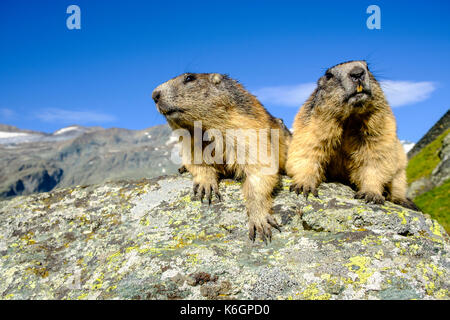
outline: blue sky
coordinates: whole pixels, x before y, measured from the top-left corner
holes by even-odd
[[[1,0],[0,5],[0,122],[28,129],[50,132],[71,124],[142,129],[165,122],[150,98],[151,91],[159,84],[183,72],[221,72],[238,79],[262,100],[268,110],[291,126],[293,118],[318,79],[328,67],[346,60],[367,59],[375,75],[382,81],[398,121],[398,132],[401,139],[416,141],[443,115],[450,105],[450,1],[442,1],[258,1],[151,1],[49,0],[45,1]],[[81,30],[68,30],[66,26],[66,7],[76,3],[81,9]],[[381,30],[368,30],[366,8],[374,3],[381,8]]]

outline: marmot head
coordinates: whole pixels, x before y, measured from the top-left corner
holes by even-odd
[[[374,97],[374,90],[378,90],[379,86],[373,75],[371,74],[365,61],[351,61],[349,62],[342,63],[330,68],[326,71],[325,75],[320,78],[318,82],[317,92],[318,96],[316,98],[322,98],[328,101],[332,101],[340,106],[345,105],[352,107],[362,107]]]
[[[240,84],[226,75],[215,73],[185,73],[174,78],[158,86],[152,93],[152,97],[159,112],[164,115],[171,126],[186,127],[192,126],[194,121],[204,121],[207,125],[206,119],[216,122],[226,118],[227,112],[230,108],[239,108],[245,111],[245,106],[249,105],[250,96]]]

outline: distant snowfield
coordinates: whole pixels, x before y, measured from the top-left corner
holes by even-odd
[[[54,135],[58,135],[66,133],[72,131],[74,131],[80,129],[76,126],[71,126],[69,127],[63,128],[55,132],[54,131]]]
[[[15,144],[26,143],[35,142],[40,140],[44,138],[44,135],[38,134],[19,132],[6,132],[0,131],[0,144],[3,145]]]
[[[0,139],[12,138],[19,137],[29,136],[31,135],[27,133],[15,132],[1,132],[0,130]]]
[[[83,129],[77,126],[71,126],[69,127],[63,128],[56,131],[52,134],[48,134],[36,132],[12,132],[0,131],[0,145],[13,145],[29,143],[61,141],[74,138],[74,137],[83,134]]]

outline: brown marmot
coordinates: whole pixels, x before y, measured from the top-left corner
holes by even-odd
[[[194,196],[202,201],[205,196],[210,204],[213,191],[220,202],[219,177],[232,175],[244,179],[242,190],[246,201],[250,239],[254,241],[256,231],[264,242],[272,238],[271,226],[280,230],[280,227],[271,214],[273,189],[278,183],[280,170],[284,170],[288,145],[291,135],[280,120],[272,117],[255,96],[251,94],[237,81],[226,75],[215,73],[187,73],[176,77],[160,85],[153,91],[152,96],[159,112],[165,116],[169,125],[174,130],[179,129],[188,130],[191,140],[187,145],[182,141],[183,165],[193,176]],[[218,154],[215,150],[206,154],[207,146],[204,136],[213,131],[214,143],[217,139],[216,134],[222,135],[224,142]],[[257,146],[258,152],[262,151],[262,139],[259,133],[267,133],[266,153],[270,159],[268,164],[267,159],[256,158],[249,151],[251,147]],[[245,162],[238,161],[239,150],[236,151],[234,141],[245,148]],[[232,137],[238,130],[256,132],[256,140],[252,140],[251,135]],[[195,138],[195,124],[201,120],[201,130],[200,139]],[[200,161],[195,161],[195,146],[200,146],[202,154]],[[267,170],[273,162],[277,162],[275,170]]]
[[[333,66],[318,80],[317,87],[295,117],[293,127],[294,133],[288,152],[287,171],[294,181],[290,189],[306,196],[310,193],[318,197],[318,186],[324,179],[339,181],[350,184],[357,188],[356,198],[379,204],[385,203],[385,195],[388,200],[406,207],[417,210],[413,202],[406,198],[406,171],[407,159],[403,148],[397,136],[395,118],[379,84],[369,69],[366,61],[350,61]]]

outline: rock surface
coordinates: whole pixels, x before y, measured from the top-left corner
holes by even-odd
[[[102,185],[55,190],[49,193],[21,196],[0,203],[0,298],[5,299],[449,299],[450,280],[449,237],[438,223],[421,213],[408,210],[388,202],[383,206],[369,204],[353,199],[354,190],[340,184],[322,184],[319,191],[320,199],[311,197],[307,200],[288,192],[290,180],[284,178],[274,200],[274,215],[283,228],[281,234],[275,231],[272,242],[266,246],[260,241],[253,243],[247,237],[246,215],[239,182],[224,179],[219,186],[225,201],[214,200],[211,206],[191,200],[192,177],[184,175],[162,177],[136,182],[111,182]]]

